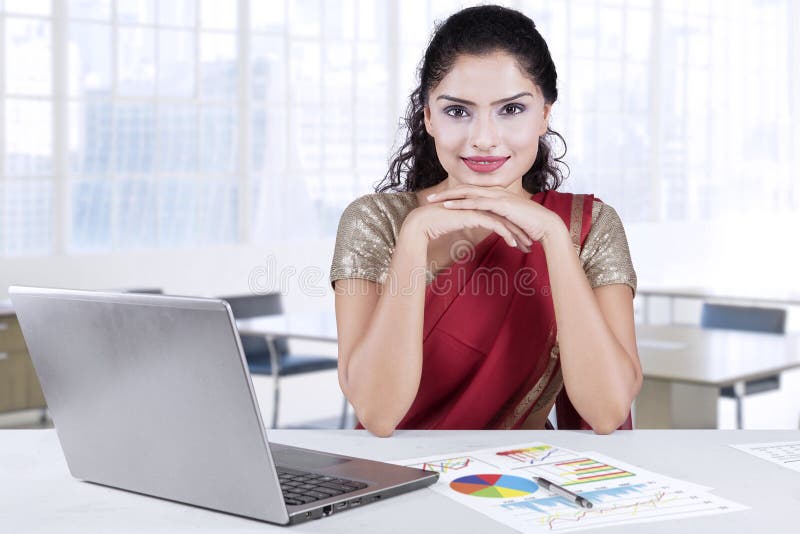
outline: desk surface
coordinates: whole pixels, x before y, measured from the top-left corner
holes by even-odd
[[[363,431],[299,430],[269,431],[274,441],[382,460],[390,460],[536,440],[580,450],[594,450],[663,474],[714,487],[713,494],[750,506],[750,510],[712,516],[631,525],[613,532],[648,533],[701,532],[705,534],[740,532],[768,532],[772,534],[796,532],[796,512],[800,507],[800,474],[733,449],[727,444],[800,440],[800,431],[637,430],[602,436],[586,432],[564,431],[405,431],[387,439],[376,438]],[[215,532],[414,532],[515,532],[426,488],[359,509],[286,529],[255,521],[77,481],[69,475],[54,430],[0,430],[0,510],[4,532],[70,533]]]
[[[637,325],[637,341],[644,374],[646,378],[719,386],[727,386],[739,381],[763,378],[800,366],[800,335],[794,334],[786,335],[770,334],[680,326]]]

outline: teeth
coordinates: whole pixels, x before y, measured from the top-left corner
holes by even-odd
[[[465,160],[466,161],[472,164],[485,166],[489,165],[493,165],[502,162],[503,160],[494,161],[478,160],[472,160],[464,158]]]

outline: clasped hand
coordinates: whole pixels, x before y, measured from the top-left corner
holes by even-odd
[[[506,226],[516,239],[509,245],[517,246],[525,252],[529,252],[533,241],[542,241],[553,227],[556,215],[551,211],[526,196],[517,195],[501,188],[494,188],[469,185],[461,185],[454,188],[430,195],[426,198],[433,205],[440,205],[449,210],[471,210],[490,213],[504,220]]]

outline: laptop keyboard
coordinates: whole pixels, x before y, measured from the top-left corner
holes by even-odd
[[[368,487],[365,483],[318,474],[293,470],[289,470],[276,466],[284,499],[287,505],[296,505],[307,504],[319,500],[337,496],[356,491]]]

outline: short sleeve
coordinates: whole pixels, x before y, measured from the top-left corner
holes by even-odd
[[[633,266],[623,225],[616,211],[611,206],[595,200],[592,212],[592,225],[580,253],[580,259],[587,277],[592,288],[613,284],[625,284],[630,286],[635,296],[637,286],[637,277]]]
[[[359,278],[379,283],[384,283],[392,255],[393,237],[390,230],[382,219],[386,217],[375,200],[372,194],[357,198],[346,207],[339,221],[330,275],[330,282],[333,288],[336,279]]]

